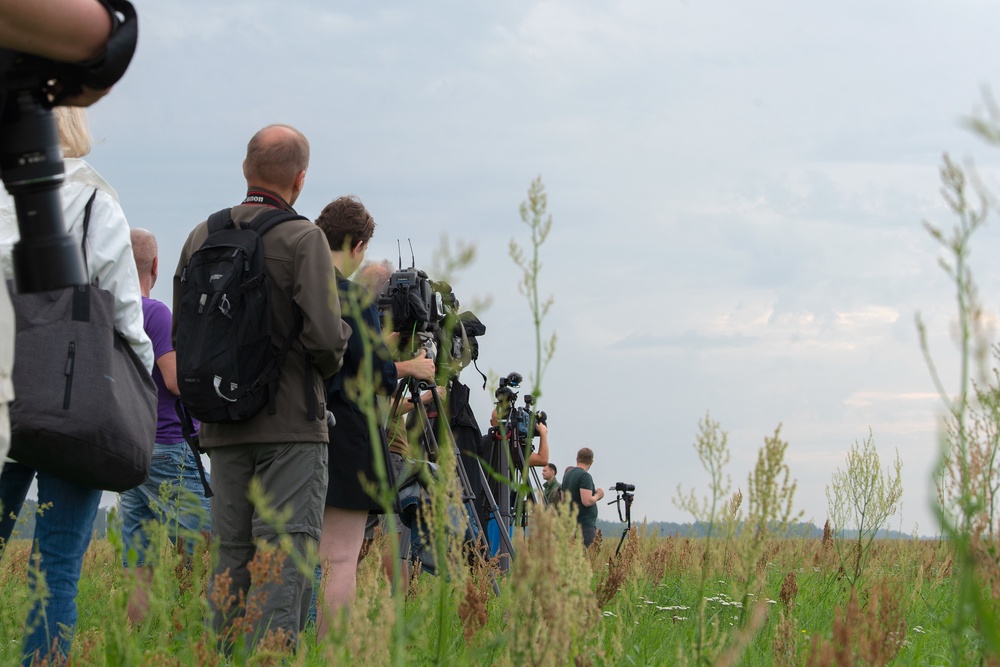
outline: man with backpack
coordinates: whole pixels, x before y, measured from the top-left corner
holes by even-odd
[[[181,400],[188,413],[202,422],[198,438],[212,461],[212,532],[220,547],[208,595],[221,641],[230,647],[242,637],[251,647],[267,632],[277,632],[295,648],[308,611],[313,581],[298,564],[320,540],[328,476],[326,407],[323,381],[339,370],[350,330],[340,317],[334,269],[323,231],[291,209],[302,189],[309,158],[309,144],[303,134],[286,125],[271,125],[257,132],[249,142],[243,168],[249,191],[241,205],[216,213],[193,230],[184,245],[174,279],[173,335]],[[290,537],[292,554],[269,555],[284,534]],[[249,565],[257,556],[258,566],[270,565],[269,571],[252,582]],[[248,498],[251,481],[257,479],[262,497]]]

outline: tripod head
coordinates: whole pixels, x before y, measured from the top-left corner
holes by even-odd
[[[616,504],[620,521],[627,523],[631,526],[631,517],[630,512],[634,497],[635,485],[622,482],[618,482],[612,488],[617,494],[616,499],[608,502],[608,505]],[[622,503],[624,500],[624,516],[622,510]]]
[[[499,386],[495,392],[497,420],[502,432],[511,439],[512,445],[525,445],[540,434],[534,426],[539,423],[547,426],[547,416],[544,411],[534,412],[532,409],[535,404],[535,396],[531,394],[526,394],[523,399],[523,407],[516,405],[520,384],[524,378],[518,372],[513,372],[499,379]]]
[[[620,521],[627,524],[626,528],[623,532],[616,551],[616,556],[619,554],[625,539],[629,533],[632,525],[631,514],[631,508],[634,498],[635,485],[622,482],[618,482],[612,488],[617,494],[617,498],[607,504],[616,504]],[[624,517],[622,511],[622,503],[624,500]]]

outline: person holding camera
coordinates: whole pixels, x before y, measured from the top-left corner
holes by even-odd
[[[62,655],[68,654],[71,635],[60,631],[61,626],[74,627],[77,616],[75,600],[83,557],[89,543],[102,492],[58,477],[17,462],[9,462],[0,475],[0,499],[4,514],[0,524],[0,539],[6,542],[13,530],[16,516],[23,504],[32,481],[37,479],[39,505],[52,505],[37,518],[35,537],[41,560],[40,565],[50,597],[44,606],[38,600],[29,615],[24,646],[27,655],[39,651],[44,655],[54,648]],[[61,148],[65,156],[66,180],[60,191],[64,215],[70,235],[82,239],[84,218],[89,218],[86,236],[88,279],[114,294],[115,327],[151,372],[154,361],[153,345],[144,330],[140,288],[136,266],[132,257],[129,227],[114,190],[82,157],[90,152],[91,140],[85,110],[60,106],[56,110]],[[16,214],[13,203],[5,192],[0,194],[0,262],[8,279],[12,271],[11,260],[12,246],[18,239]],[[34,590],[35,576],[28,576]]]
[[[0,0],[0,48],[29,54],[67,63],[89,61],[102,56],[114,25],[110,10],[99,0],[53,0],[46,2],[25,2],[18,0]],[[8,406],[14,399],[12,376],[14,357],[15,319],[12,305],[6,289],[0,289],[0,471],[4,466],[5,458],[10,446],[10,427]],[[108,89],[96,90],[84,87],[81,93],[63,100],[62,104],[72,106],[89,106],[106,94]],[[6,102],[5,91],[0,91],[0,110]],[[1,77],[7,72],[0,72]]]
[[[397,480],[402,473],[406,460],[414,458],[414,451],[410,443],[416,444],[417,433],[409,429],[406,422],[407,416],[415,407],[409,396],[403,396],[393,412],[394,398],[390,396],[379,396],[378,401],[387,424],[387,434],[389,454],[389,463]],[[364,261],[358,270],[356,283],[364,287],[370,299],[375,300],[387,291],[394,268],[390,260],[374,261]],[[394,524],[395,528],[393,537],[397,542],[397,547],[400,558],[400,580],[393,583],[397,590],[407,588],[410,574],[409,543],[401,541],[403,529],[402,518],[396,513]],[[387,530],[386,515],[370,514],[366,524],[364,554],[374,537],[376,527]],[[383,569],[388,580],[392,580],[394,572],[393,562],[387,555],[383,560]],[[428,388],[420,394],[420,401],[425,407],[433,404],[433,392]],[[391,332],[384,336],[391,350],[398,345],[399,333]],[[442,400],[447,396],[447,386],[438,386],[435,391]],[[394,358],[399,354],[396,350]]]
[[[595,488],[593,479],[589,472],[594,460],[594,454],[591,448],[580,448],[577,454],[576,461],[577,466],[567,471],[562,482],[563,493],[571,499],[578,511],[577,521],[580,526],[583,539],[584,546],[589,547],[596,537],[596,523],[598,516],[597,503],[604,498],[606,492],[601,488]]]
[[[376,394],[391,394],[400,377],[412,377],[428,382],[434,382],[436,369],[433,360],[422,350],[411,360],[395,362],[382,336],[379,314],[371,297],[364,288],[348,279],[362,263],[376,224],[373,218],[357,197],[341,197],[328,204],[315,221],[326,235],[336,274],[342,316],[351,329],[343,369],[326,383],[328,409],[335,417],[329,444],[329,480],[320,546],[320,556],[323,569],[323,601],[318,610],[317,637],[321,640],[329,630],[333,615],[347,611],[355,598],[357,566],[369,512],[382,513],[383,507],[366,491],[366,485],[376,482],[373,453],[382,443],[372,441],[372,420],[378,420]],[[372,376],[365,377],[365,367],[372,369]],[[359,403],[372,407],[370,414]]]
[[[497,409],[495,408],[491,411],[490,427],[482,440],[480,450],[486,460],[492,460],[496,457],[497,446],[501,441],[509,442],[512,435],[513,428],[507,428],[501,429]],[[533,446],[529,443],[526,448],[531,448],[528,454],[528,467],[546,467],[549,462],[549,444],[547,434],[547,424],[538,419],[533,426],[539,439],[538,450],[534,450]]]

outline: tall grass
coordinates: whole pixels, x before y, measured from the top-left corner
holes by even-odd
[[[469,556],[452,522],[461,501],[453,452],[442,431],[441,474],[427,481],[432,501],[425,514],[434,537],[439,575],[415,572],[407,589],[394,591],[381,570],[381,555],[396,550],[394,541],[380,536],[359,568],[357,597],[351,615],[322,638],[308,627],[296,654],[278,637],[266,639],[252,652],[220,653],[208,617],[212,542],[196,537],[193,559],[169,541],[166,530],[153,531],[152,544],[162,563],[155,571],[147,620],[134,628],[125,621],[130,580],[122,574],[120,537],[94,542],[86,557],[78,598],[80,617],[70,659],[74,665],[386,665],[663,665],[997,664],[1000,654],[993,600],[1000,592],[1000,568],[997,564],[995,502],[998,382],[970,382],[979,307],[967,262],[971,234],[979,224],[965,202],[965,183],[948,161],[944,179],[960,221],[953,236],[935,233],[951,259],[946,264],[958,294],[962,363],[961,391],[953,397],[931,367],[948,409],[938,480],[942,540],[865,540],[864,576],[846,571],[838,552],[847,548],[843,534],[827,527],[821,540],[794,535],[796,484],[784,455],[790,446],[778,428],[765,438],[745,484],[734,489],[730,478],[728,434],[709,415],[701,422],[693,447],[710,476],[707,489],[679,490],[676,504],[707,526],[707,537],[654,537],[641,525],[630,530],[617,557],[615,541],[599,539],[584,551],[570,506],[532,506],[529,534],[517,536],[511,572],[501,575],[497,562]],[[0,575],[0,665],[18,662],[21,629],[30,604],[25,577],[30,555],[28,541],[10,543]],[[532,231],[531,252],[521,252],[519,264],[535,278],[524,283],[535,320],[539,348],[534,377],[538,389],[555,342],[542,343],[541,325],[550,300],[537,298],[538,249],[550,226],[541,180],[533,182],[521,216]],[[253,565],[254,576],[267,580],[283,547],[260,551]],[[372,491],[388,500],[383,463]],[[232,599],[252,614],[253,600]],[[298,567],[314,567],[312,555]]]

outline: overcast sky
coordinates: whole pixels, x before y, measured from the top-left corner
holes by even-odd
[[[544,329],[560,337],[540,405],[550,416],[552,459],[562,471],[582,445],[595,449],[594,479],[605,488],[620,480],[636,485],[635,515],[653,520],[690,521],[672,502],[679,485],[707,495],[707,480],[692,447],[699,421],[709,412],[729,433],[732,483],[743,488],[764,437],[781,424],[801,511],[820,526],[827,516],[825,488],[851,445],[871,432],[886,464],[897,449],[904,462],[904,508],[890,527],[934,535],[929,486],[941,409],[919,350],[913,315],[922,312],[949,389],[957,389],[951,291],[921,219],[953,225],[937,191],[941,153],[975,159],[987,182],[995,182],[996,152],[971,136],[959,121],[980,107],[981,88],[1000,80],[1000,6],[984,0],[806,3],[789,0],[461,2],[135,2],[141,19],[139,52],[117,90],[91,110],[97,145],[90,159],[119,192],[129,222],[158,234],[164,277],[152,295],[170,302],[169,277],[188,231],[211,211],[240,202],[244,187],[240,166],[249,136],[268,122],[292,123],[310,138],[313,159],[297,210],[312,217],[338,195],[358,194],[379,223],[368,258],[396,257],[396,238],[412,238],[418,266],[429,267],[442,235],[477,245],[478,259],[454,284],[462,302],[492,296],[492,306],[478,314],[489,329],[481,342],[481,367],[503,374],[534,367],[534,335],[507,244],[528,239],[517,210],[533,177],[543,176],[555,225],[543,252],[542,292],[556,299]],[[987,262],[999,239],[990,226],[979,235],[972,256],[988,314],[994,314],[998,271]],[[492,397],[481,390],[471,369],[463,373],[484,426]],[[614,508],[601,503],[601,518],[617,520]]]

